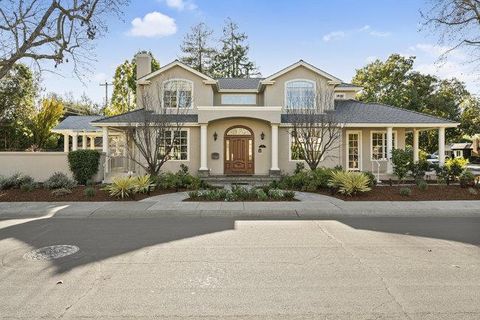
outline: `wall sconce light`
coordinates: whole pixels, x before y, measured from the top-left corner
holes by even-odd
[[[217,141],[218,135],[216,132],[216,130],[213,135],[214,141]]]
[[[260,134],[261,140],[264,140],[265,136],[264,132],[262,130],[261,136]]]

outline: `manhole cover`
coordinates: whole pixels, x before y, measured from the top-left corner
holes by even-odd
[[[47,261],[56,259],[71,255],[79,251],[79,247],[72,245],[55,245],[53,246],[49,246],[37,249],[30,252],[24,254],[23,258],[27,260],[43,261]]]

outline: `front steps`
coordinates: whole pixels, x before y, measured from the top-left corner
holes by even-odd
[[[264,186],[269,185],[272,181],[280,179],[278,177],[274,177],[266,175],[222,175],[214,176],[216,175],[212,175],[205,177],[201,178],[201,180],[207,183],[212,186],[217,187],[223,187],[231,185],[237,185],[260,186]]]

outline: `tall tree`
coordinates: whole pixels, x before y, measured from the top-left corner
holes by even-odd
[[[352,82],[364,88],[358,97],[361,101],[383,103],[410,110],[421,112],[455,121],[460,121],[462,106],[471,96],[463,83],[456,79],[442,80],[434,76],[413,71],[414,57],[404,57],[394,53],[385,61],[377,60],[362,68],[357,70]],[[432,152],[438,147],[436,132],[430,131],[421,133],[421,142],[427,151]],[[462,133],[457,130],[448,130],[447,135],[447,140],[454,140]]]
[[[244,78],[257,75],[259,74],[258,70],[254,63],[248,57],[249,46],[245,43],[248,37],[245,33],[239,31],[238,24],[229,19],[228,17],[223,28],[223,35],[220,41],[222,45],[222,49],[215,57],[213,62],[211,74],[212,74],[216,77],[233,77]]]
[[[65,62],[73,61],[75,71],[79,74],[78,66],[84,64],[91,57],[92,41],[101,36],[106,30],[106,16],[120,13],[120,10],[129,0],[80,0],[70,1],[48,0],[2,0],[0,10],[0,79],[4,78],[17,62],[21,59],[32,59],[38,63],[45,60],[53,61],[56,66]]]
[[[116,68],[116,69],[113,81],[113,91],[110,105],[103,111],[107,115],[115,115],[127,112],[136,109],[136,64],[135,57],[131,60],[126,60]],[[151,66],[153,72],[160,68],[160,64],[153,56],[151,52],[140,51],[143,53],[149,53],[152,57]]]
[[[47,145],[54,134],[51,133],[52,128],[57,125],[59,120],[63,116],[64,110],[62,102],[54,99],[47,99],[43,100],[39,110],[37,110],[31,115],[26,123],[32,143],[30,147],[31,151],[39,151],[45,149]]]
[[[449,46],[449,50],[445,51],[443,56],[458,48],[467,48],[472,50],[471,61],[476,62],[480,54],[480,0],[435,0],[427,10],[421,13],[424,20],[424,27],[430,27],[432,32],[437,33],[441,44]]]
[[[210,41],[213,34],[213,30],[209,28],[206,24],[202,22],[192,27],[190,32],[184,38],[181,48],[183,55],[180,60],[194,69],[205,74],[209,74],[212,66],[212,60],[216,53],[216,49],[210,45]]]

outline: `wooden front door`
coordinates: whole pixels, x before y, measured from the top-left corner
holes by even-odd
[[[224,148],[225,152],[224,157],[224,174],[254,174],[254,137],[252,132],[249,128],[238,126],[230,128],[226,131]]]

